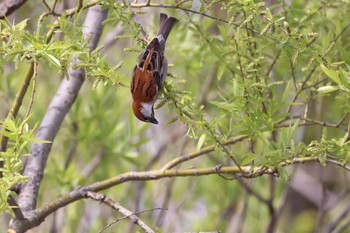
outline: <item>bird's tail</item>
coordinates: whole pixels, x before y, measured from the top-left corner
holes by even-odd
[[[166,14],[162,13],[160,15],[160,27],[157,34],[157,38],[160,35],[162,35],[164,39],[164,44],[167,39],[169,34],[172,29],[176,24],[178,21],[179,20],[173,17],[168,17]]]

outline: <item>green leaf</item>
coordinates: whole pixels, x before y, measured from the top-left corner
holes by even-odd
[[[316,90],[319,92],[323,94],[325,94],[333,92],[338,90],[339,88],[335,86],[332,86],[328,85],[326,86],[320,87]]]
[[[202,134],[199,139],[198,143],[197,144],[197,150],[199,151],[203,145],[205,141],[206,138],[206,134]]]
[[[279,167],[278,170],[278,172],[283,181],[286,182],[289,180],[289,176],[285,168],[281,167]]]
[[[205,9],[205,4],[203,2],[200,9],[200,13],[204,13]]]
[[[338,74],[339,73],[334,70],[329,68],[328,69],[325,65],[321,64],[320,63],[321,68],[325,74],[335,82],[340,85],[342,84]]]
[[[44,52],[43,54],[48,58],[49,58],[49,61],[50,59],[53,63],[54,64],[59,68],[61,67],[61,64],[59,60],[52,55],[48,53]]]
[[[220,81],[223,75],[226,68],[226,64],[223,62],[221,62],[218,68],[217,74],[217,78],[219,82]]]
[[[20,30],[24,30],[27,25],[27,23],[29,19],[29,18],[26,19],[17,24],[15,27]]]
[[[245,154],[241,160],[241,165],[244,166],[252,162],[257,157],[253,154],[246,154],[246,156]]]

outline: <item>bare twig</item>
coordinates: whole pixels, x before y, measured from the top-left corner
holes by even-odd
[[[66,169],[68,168],[75,154],[77,148],[78,142],[78,124],[75,122],[73,122],[72,125],[72,139],[70,140],[70,144],[66,158],[65,157],[64,168]]]
[[[242,210],[239,216],[238,226],[237,227],[237,233],[239,233],[243,232],[244,222],[244,221],[246,218],[247,211],[248,207],[248,203],[249,201],[250,195],[244,195],[244,201]],[[249,194],[248,190],[247,193],[248,194]],[[249,187],[250,189],[250,186]]]
[[[259,193],[254,191],[252,187],[248,184],[247,184],[242,180],[238,180],[243,187],[246,191],[249,194],[256,198],[261,202],[267,205],[269,201],[265,198]]]
[[[97,166],[98,166],[105,154],[105,149],[103,148],[101,148],[98,152],[88,164],[83,168],[82,172],[82,176],[85,178],[87,178]]]
[[[167,170],[172,168],[181,163],[186,161],[191,160],[200,156],[211,152],[215,150],[216,146],[214,145],[212,145],[204,148],[198,152],[190,153],[192,154],[184,155],[180,156],[169,162],[160,169],[163,170]],[[241,135],[230,139],[223,142],[223,146],[231,145],[244,140],[244,139],[248,138],[248,135]]]
[[[349,114],[350,113],[346,113],[339,121],[335,126],[338,127],[343,123]]]
[[[266,73],[266,76],[269,76],[271,72],[277,61],[282,53],[282,50],[280,50],[275,57],[273,61],[268,69]]]
[[[327,209],[326,204],[328,200],[327,189],[325,186],[324,182],[322,182],[322,177],[319,177],[319,182],[322,187],[321,186],[322,190],[321,202],[319,206],[317,215],[316,222],[314,230],[314,233],[322,232],[321,229],[323,228],[324,218],[326,214]],[[322,172],[321,175],[323,174]]]
[[[42,4],[45,6],[48,11],[49,12],[53,11],[52,10],[45,0],[41,0]]]
[[[347,231],[345,230],[349,230],[350,224],[350,219],[348,219],[348,220],[336,228],[332,233],[343,233]]]
[[[125,216],[116,220],[99,230],[98,233],[104,232],[103,231],[110,227],[114,224],[122,220],[123,219],[128,218],[135,224],[139,226],[147,233],[155,233],[155,231],[153,230],[140,219],[135,215],[142,213],[157,210],[165,210],[161,208],[156,208],[149,210],[134,213],[122,206],[118,203],[115,202],[111,199],[99,193],[88,191],[87,191],[83,194],[85,198],[89,198],[103,203],[116,210]]]
[[[331,163],[340,167],[341,167],[350,172],[350,166],[347,165],[338,161],[331,159],[328,158],[326,161],[329,163]]]
[[[26,119],[29,115],[32,108],[33,102],[34,102],[34,98],[36,90],[36,83],[37,73],[38,63],[36,62],[34,62],[34,71],[32,79],[32,91],[30,97],[29,103],[25,114],[24,119]]]
[[[328,226],[325,231],[326,233],[330,233],[333,232],[333,231],[337,226],[341,220],[342,220],[349,214],[350,210],[350,203],[348,203],[348,204],[343,210],[340,214],[340,215],[335,218]]]

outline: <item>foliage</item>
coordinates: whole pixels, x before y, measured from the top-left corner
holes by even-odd
[[[0,152],[1,157],[0,158],[3,164],[3,166],[0,171],[1,171],[3,176],[0,180],[0,212],[5,212],[12,213],[11,208],[18,208],[15,206],[10,206],[8,203],[8,198],[11,193],[11,188],[18,183],[26,181],[26,177],[21,174],[23,167],[21,159],[24,156],[28,156],[28,143],[32,140],[32,136],[35,130],[35,126],[33,129],[29,129],[27,124],[28,118],[23,120],[22,122],[18,122],[13,119],[14,118],[10,118],[5,121],[0,123],[3,130],[2,135],[8,137],[10,141],[9,145],[5,152]]]

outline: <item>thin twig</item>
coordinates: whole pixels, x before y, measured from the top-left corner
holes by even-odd
[[[334,230],[341,220],[343,220],[350,212],[350,203],[348,203],[348,204],[339,215],[339,216],[336,217],[328,226],[325,231],[326,233],[330,233],[334,231]]]
[[[186,161],[191,160],[200,156],[211,152],[215,150],[216,149],[216,145],[212,145],[204,148],[197,152],[195,152],[185,155],[180,156],[169,162],[162,167],[161,170],[167,170],[172,168],[181,163]],[[223,146],[231,145],[244,140],[244,139],[248,138],[248,135],[241,135],[227,140],[222,143]]]
[[[58,0],[55,0],[52,8],[52,13],[56,14],[55,13],[55,9],[58,2]]]
[[[208,18],[223,22],[233,26],[245,29],[254,33],[255,34],[260,35],[260,32],[251,28],[236,23],[230,22],[226,20],[203,13],[190,9],[181,7],[176,5],[167,4],[151,3],[144,3],[136,4],[132,3],[131,6],[134,8],[144,8],[148,7],[163,8],[177,9],[188,12],[204,16]],[[261,35],[272,40],[280,43],[280,45],[285,45],[291,48],[296,49],[294,46],[288,43],[284,43],[273,37],[266,34]]]
[[[49,13],[50,12],[52,11],[52,10],[48,4],[47,4],[45,0],[41,0],[42,4],[45,6]]]
[[[37,62],[34,62],[34,72],[32,80],[32,91],[30,97],[29,103],[25,114],[24,119],[26,119],[29,115],[32,108],[32,107],[34,100],[36,89],[37,70],[38,64]]]
[[[279,51],[275,57],[269,68],[266,73],[266,76],[269,76],[270,74],[270,73],[277,62],[277,61],[282,53],[282,50],[279,50]]]
[[[102,147],[89,163],[82,169],[82,176],[85,178],[87,178],[94,170],[100,163],[102,160],[106,152],[105,148]]]
[[[73,122],[72,125],[72,131],[71,135],[72,139],[70,141],[70,146],[69,146],[67,155],[65,159],[64,165],[64,169],[67,169],[69,166],[75,154],[77,148],[78,142],[78,124],[75,122]]]
[[[119,212],[125,216],[123,217],[115,220],[111,223],[99,230],[98,233],[104,232],[103,231],[110,227],[114,224],[124,219],[129,218],[132,222],[140,227],[147,233],[155,233],[155,231],[153,230],[139,218],[135,215],[142,213],[149,212],[156,210],[166,210],[162,208],[154,208],[150,210],[147,210],[134,213],[119,204],[119,203],[115,202],[111,199],[102,194],[95,192],[89,191],[87,191],[83,193],[84,198],[89,198],[100,202],[105,204]]]
[[[350,166],[347,165],[338,161],[331,159],[327,158],[329,159],[326,159],[326,161],[333,164],[343,168],[348,171],[350,172]]]
[[[178,7],[181,5],[187,2],[191,1],[193,0],[183,0],[179,2],[174,5]]]
[[[349,114],[350,113],[346,113],[339,121],[335,126],[338,127],[343,123]]]
[[[261,202],[267,205],[268,205],[269,201],[265,198],[259,193],[253,190],[251,186],[245,183],[246,182],[242,180],[238,180],[239,182],[246,191],[249,194],[256,198]]]
[[[244,223],[244,219],[245,220],[247,215],[248,203],[250,196],[251,195],[244,195],[244,200],[242,201],[244,201],[242,210],[239,216],[238,224],[237,229],[237,233],[239,233],[243,232]],[[247,194],[249,194],[249,193],[246,189]]]

